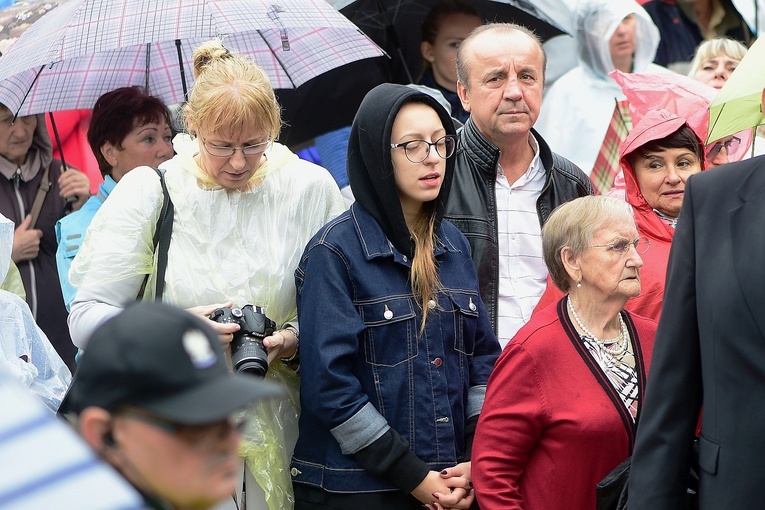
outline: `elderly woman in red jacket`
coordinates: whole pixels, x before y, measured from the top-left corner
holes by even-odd
[[[631,454],[635,435],[635,423],[642,400],[656,326],[655,322],[622,310],[628,299],[641,293],[641,256],[649,242],[639,235],[629,203],[611,197],[593,196],[579,198],[557,208],[542,229],[543,253],[553,281],[567,296],[533,316],[505,348],[489,380],[486,397],[473,444],[472,479],[481,510],[530,510],[595,509],[595,484]]]

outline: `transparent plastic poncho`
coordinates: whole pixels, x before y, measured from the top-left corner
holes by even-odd
[[[215,184],[195,162],[193,155],[200,150],[198,142],[182,133],[173,141],[177,156],[162,165],[169,193],[175,208],[172,237],[169,248],[163,300],[185,308],[231,301],[235,307],[250,304],[264,306],[266,315],[280,327],[287,323],[297,325],[294,273],[306,244],[318,229],[345,209],[345,203],[333,179],[326,170],[300,159],[285,147],[274,142],[266,151],[266,159],[246,191],[229,191]],[[105,306],[121,307],[134,300],[146,274],[150,275],[145,295],[153,295],[155,258],[153,236],[162,201],[162,192],[158,175],[148,167],[140,167],[123,177],[95,216],[70,272],[70,280],[80,294],[99,296],[100,302],[85,313],[101,313]],[[256,417],[245,433],[243,449],[247,464],[265,491],[271,510],[292,508],[289,462],[297,437],[298,377],[277,360],[266,375],[288,388],[289,397],[256,405],[247,414]]]
[[[27,304],[22,298],[10,292],[0,290],[0,364],[4,370],[36,394],[47,407],[55,412],[64,396],[71,380],[70,371],[54,349],[45,335],[37,325]],[[11,260],[14,226],[12,221],[0,215],[0,282],[6,277]]]

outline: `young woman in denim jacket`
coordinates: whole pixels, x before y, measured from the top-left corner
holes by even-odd
[[[474,500],[470,475],[470,445],[490,373],[500,350],[478,291],[478,282],[465,236],[441,217],[453,175],[456,139],[452,120],[443,108],[429,96],[405,86],[384,83],[371,91],[363,102],[353,123],[348,150],[348,175],[356,201],[351,209],[323,227],[307,246],[296,273],[299,320],[301,327],[301,402],[300,433],[291,468],[296,496],[296,510],[327,508],[339,509],[442,508],[468,508]]]

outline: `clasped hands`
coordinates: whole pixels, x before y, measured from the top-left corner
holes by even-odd
[[[422,482],[410,493],[425,505],[423,507],[433,510],[468,509],[472,504],[475,498],[471,480],[471,462],[463,462],[440,472],[430,471]]]

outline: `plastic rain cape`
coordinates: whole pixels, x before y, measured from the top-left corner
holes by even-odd
[[[162,165],[175,211],[172,238],[169,249],[163,301],[186,308],[230,301],[235,306],[250,304],[264,306],[267,315],[280,327],[286,323],[297,324],[294,273],[306,244],[318,229],[345,209],[345,203],[333,179],[327,171],[300,159],[285,147],[276,143],[266,151],[267,160],[251,181],[251,189],[244,191],[228,191],[215,184],[195,162],[193,156],[199,149],[199,142],[182,133],[174,139],[175,157]],[[123,306],[134,299],[146,274],[150,274],[147,295],[153,295],[154,250],[153,235],[162,202],[160,182],[153,170],[142,166],[124,176],[95,216],[70,272],[70,281],[79,290],[98,289],[98,295],[114,297],[114,306]],[[243,450],[247,464],[265,491],[271,510],[293,508],[289,463],[297,436],[298,396],[298,377],[277,360],[266,375],[287,387],[290,397],[257,404],[247,414],[255,418],[245,432]]]
[[[0,367],[35,393],[48,408],[55,412],[58,408],[71,380],[71,374],[45,335],[36,324],[26,302],[15,294],[0,289]],[[0,281],[4,280],[10,265],[15,224],[0,214]]]

